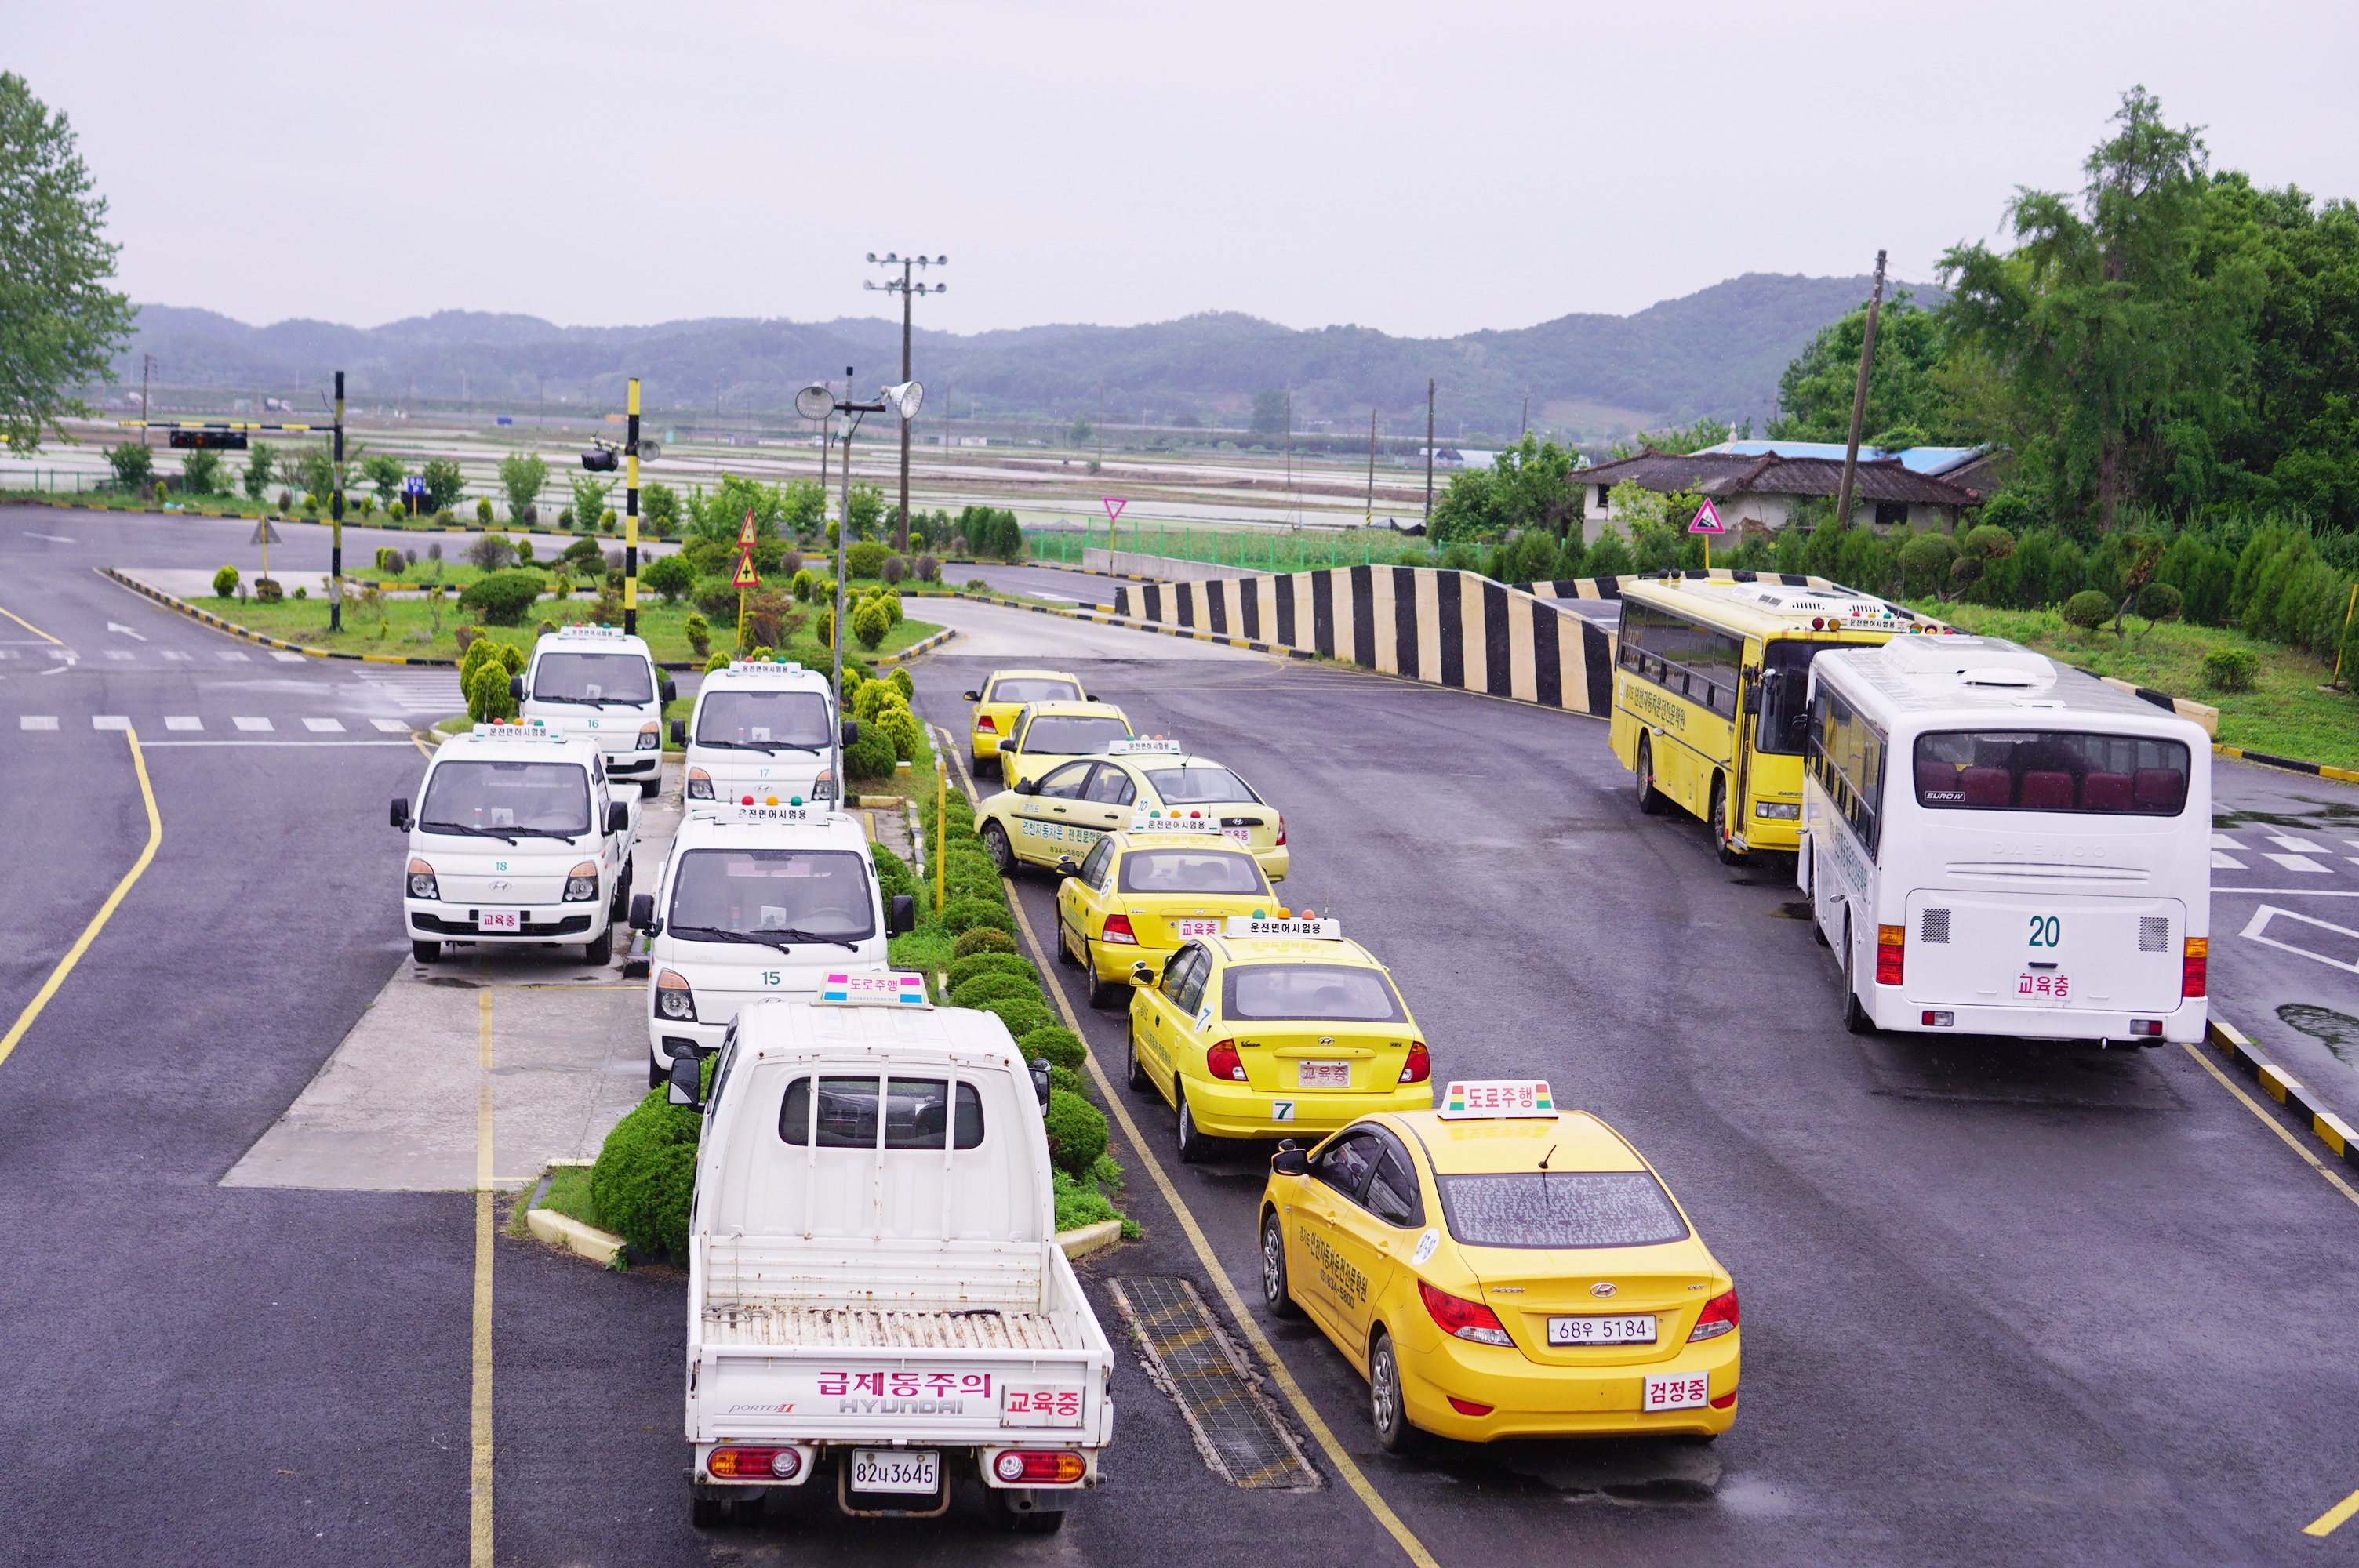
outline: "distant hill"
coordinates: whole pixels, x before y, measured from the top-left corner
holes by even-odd
[[[1516,430],[1527,394],[1534,423],[1594,438],[1705,415],[1764,425],[1780,371],[1816,330],[1862,302],[1869,280],[1749,274],[1625,317],[1576,313],[1527,328],[1419,341],[1348,324],[1301,331],[1237,313],[1211,313],[1125,329],[1066,323],[967,335],[919,330],[916,355],[931,412],[998,420],[1095,415],[1102,393],[1109,421],[1162,424],[1190,415],[1209,426],[1243,426],[1256,391],[1290,386],[1299,427],[1329,420],[1348,430],[1376,406],[1387,434],[1422,433],[1426,378],[1438,380],[1442,432]],[[117,370],[136,386],[143,353],[155,355],[160,384],[296,395],[307,409],[335,368],[347,371],[349,395],[364,404],[411,397],[510,406],[618,404],[624,377],[637,373],[651,409],[784,412],[798,387],[853,363],[867,376],[898,369],[898,323],[855,317],[818,323],[723,318],[618,328],[563,328],[530,316],[451,310],[366,330],[298,319],[256,329],[205,309],[147,305]],[[1919,302],[1937,303],[1939,291],[1919,287]]]

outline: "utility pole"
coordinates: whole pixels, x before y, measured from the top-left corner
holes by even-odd
[[[820,483],[822,495],[822,516],[824,494],[828,482],[832,438],[832,418],[821,421],[821,467]],[[824,386],[832,386],[832,383],[823,382],[818,384]]]
[[[1104,384],[1102,378],[1098,387],[1098,414],[1093,432],[1096,444],[1096,463],[1102,469],[1103,463],[1103,435],[1104,425]]]
[[[641,408],[639,378],[632,377],[627,380],[625,458],[626,465],[625,554],[624,593],[624,629],[626,635],[636,634],[636,587],[638,558],[639,445]]]
[[[1523,397],[1520,436],[1530,433],[1528,414],[1529,395],[1528,388],[1526,388]]]
[[[142,446],[153,445],[148,436],[147,427],[152,420],[153,411],[149,390],[153,361],[152,355],[143,353],[142,402]]]
[[[846,460],[842,466],[841,510],[836,553],[833,615],[829,640],[832,655],[832,676],[837,708],[837,730],[831,740],[836,802],[841,804],[848,800],[848,781],[843,756],[842,727],[842,684],[846,596],[844,585],[849,531],[850,451],[859,418],[855,417],[845,425]],[[830,416],[839,413],[857,416],[887,410],[888,404],[863,405],[851,401],[854,370],[847,365],[845,398],[831,400],[823,383],[806,388],[797,400],[798,408],[809,416],[823,408]]]
[[[1286,389],[1285,410],[1286,432],[1285,443],[1286,461],[1286,485],[1289,502],[1289,511],[1299,514],[1295,519],[1298,527],[1299,523],[1299,511],[1295,503],[1295,492],[1292,464],[1292,433],[1291,392],[1290,386]]]
[[[1373,527],[1373,487],[1376,451],[1376,434],[1377,412],[1372,405],[1370,422],[1367,480],[1366,509],[1364,525]]]
[[[1430,524],[1432,507],[1435,427],[1435,380],[1429,378],[1429,409],[1424,503],[1424,519]]]
[[[342,524],[344,504],[344,466],[345,373],[339,370],[334,376],[335,415],[332,434],[332,471],[331,506],[332,534],[331,610],[331,632],[341,631],[342,585]],[[261,525],[266,533],[268,525],[266,522]]]
[[[930,258],[921,255],[903,258],[890,253],[881,261],[872,253],[867,254],[869,263],[889,266],[898,265],[902,269],[901,276],[880,285],[873,280],[864,280],[864,288],[900,293],[904,302],[901,379],[904,384],[912,379],[912,303],[914,295],[946,292],[946,285],[929,285],[912,282],[912,267],[946,265],[946,255]],[[898,516],[892,535],[894,549],[904,552],[908,548],[909,514],[910,420],[900,420],[899,480]]]
[[[1837,529],[1848,528],[1854,492],[1855,473],[1886,269],[1886,251],[1878,250],[1856,379],[1836,514]]]

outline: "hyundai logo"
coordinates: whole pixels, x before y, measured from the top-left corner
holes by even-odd
[[[1618,1287],[1612,1281],[1597,1281],[1589,1288],[1592,1295],[1602,1298],[1614,1296],[1616,1292]]]
[[[494,880],[489,884],[492,891],[498,892],[505,892],[509,891],[512,885],[510,881],[503,880]]]

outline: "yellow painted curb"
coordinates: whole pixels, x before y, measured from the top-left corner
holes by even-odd
[[[1106,1248],[1121,1238],[1122,1222],[1119,1218],[1058,1233],[1056,1239],[1069,1260],[1076,1260]]]
[[[613,1267],[621,1256],[625,1244],[624,1239],[549,1209],[534,1208],[526,1215],[527,1227],[536,1238],[549,1244],[567,1249],[603,1265]]]

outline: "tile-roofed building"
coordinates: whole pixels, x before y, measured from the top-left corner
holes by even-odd
[[[1840,492],[1843,450],[1821,443],[1735,442],[1690,454],[1661,453],[1650,449],[1636,456],[1578,470],[1576,477],[1584,486],[1585,535],[1593,539],[1604,522],[1619,522],[1609,499],[1613,487],[1626,481],[1661,493],[1690,492],[1712,499],[1727,526],[1783,527],[1802,498],[1835,497]],[[1954,470],[1984,466],[1978,449],[1925,449],[1888,455],[1863,447],[1854,485],[1854,523],[1880,527],[1916,526],[1954,531],[1964,512],[1985,499],[1980,491],[1922,470],[1908,460],[1917,451],[1956,459],[1941,465]]]

